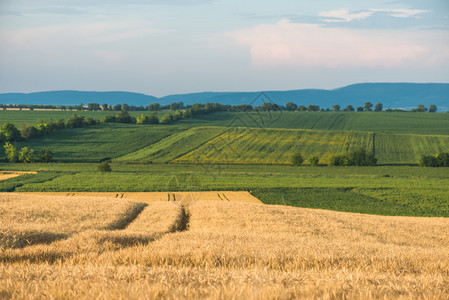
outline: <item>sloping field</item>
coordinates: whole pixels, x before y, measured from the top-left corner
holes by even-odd
[[[417,164],[422,154],[423,155],[432,155],[444,152],[448,152],[449,148],[449,136],[425,135],[410,135],[388,134],[384,134],[380,133],[375,135],[375,153],[379,163],[384,164],[407,163]]]
[[[413,299],[424,298],[448,299],[449,295],[449,254],[447,247],[449,240],[449,219],[430,218],[385,217],[237,202],[198,201],[182,207],[167,201],[149,204],[139,216],[123,232],[99,233],[85,232],[63,241],[17,249],[7,249],[0,252],[0,294],[7,298],[39,297],[73,299],[150,298],[269,299],[314,298],[334,299],[349,298],[364,299],[393,298]],[[146,236],[147,240],[137,239],[139,235]],[[136,233],[148,227],[148,232]]]
[[[150,163],[148,162],[162,163],[170,161],[200,146],[204,143],[222,133],[227,128],[217,127],[197,127],[177,133],[175,133],[147,147],[115,159],[116,162],[137,162]]]
[[[319,155],[322,163],[327,162],[328,158],[332,155],[343,153],[361,147],[371,152],[373,148],[373,140],[372,133],[354,132],[326,131],[302,130],[272,129],[238,128],[234,128],[229,130],[198,148],[174,160],[174,162],[185,163],[226,163],[249,164],[289,164],[293,154],[297,152],[301,153],[306,157],[313,155]]]
[[[361,131],[410,134],[449,135],[449,114],[445,113],[415,113],[393,112],[303,112],[296,111],[292,112],[287,111],[275,112],[257,112],[222,112],[205,115],[199,115],[194,118],[180,121],[180,124],[184,124],[192,126],[211,126],[269,128],[332,130]]]
[[[63,162],[98,162],[103,159],[108,158],[115,158],[138,150],[154,143],[174,133],[181,131],[186,129],[174,126],[154,125],[108,124],[101,124],[85,128],[64,129],[37,139],[17,143],[17,147],[28,147],[34,149],[36,155],[42,149],[50,149],[53,153],[53,160]],[[4,149],[0,146],[0,156],[4,156]]]

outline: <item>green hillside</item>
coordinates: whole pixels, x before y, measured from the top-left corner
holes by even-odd
[[[378,159],[378,163],[383,164],[390,164],[403,163],[412,164],[417,163],[421,155],[430,155],[445,152],[449,152],[449,136],[429,135],[411,135],[389,134],[382,134],[375,134],[375,154]]]
[[[175,133],[149,146],[115,159],[116,162],[126,162],[161,163],[170,161],[191,151],[200,146],[204,143],[222,133],[227,128],[219,127],[196,127],[180,132]]]
[[[443,135],[449,135],[449,113],[421,113],[399,112],[302,112],[296,111],[294,112],[283,111],[279,112],[222,112],[197,116],[193,119],[179,121],[183,124],[191,126],[213,126],[236,127],[275,128],[298,129],[339,130],[364,131],[375,132],[414,134]]]
[[[97,162],[102,159],[109,158],[115,158],[138,150],[155,143],[172,134],[186,129],[177,126],[163,125],[149,125],[113,124],[101,124],[85,128],[64,129],[40,138],[24,141],[17,143],[17,148],[28,147],[34,149],[36,154],[42,149],[50,149],[53,153],[53,160],[63,162]],[[4,157],[4,149],[0,146],[0,157]]]
[[[330,156],[336,154],[344,153],[357,148],[362,148],[372,151],[373,147],[373,133],[355,132],[331,131],[303,130],[275,129],[235,128],[229,130],[195,150],[173,161],[183,163],[226,163],[249,164],[289,164],[291,158],[294,153],[299,152],[307,157],[311,155],[320,155],[322,164],[326,162]]]

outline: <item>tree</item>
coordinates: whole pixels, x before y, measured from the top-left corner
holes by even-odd
[[[436,105],[432,104],[429,106],[429,113],[432,113],[437,112],[437,108]]]
[[[303,155],[299,153],[296,153],[292,155],[291,161],[292,165],[297,166],[299,166],[303,164],[304,160]]]
[[[2,136],[3,140],[1,141],[9,142],[16,141],[20,140],[21,136],[21,134],[19,130],[15,127],[15,125],[9,122],[5,122],[0,129],[0,133],[4,134]]]
[[[183,112],[181,110],[177,110],[173,115],[173,120],[179,120],[183,119]]]
[[[121,110],[124,111],[129,111],[129,105],[127,103],[123,103]]]
[[[101,107],[103,111],[107,111],[108,109],[108,104],[104,103],[101,105]]]
[[[136,123],[136,119],[134,117],[130,116],[128,112],[126,110],[122,110],[121,112],[117,114],[115,118],[117,123],[127,123],[134,124]]]
[[[14,162],[18,161],[18,158],[19,154],[16,147],[8,142],[6,142],[4,146],[5,152],[6,157],[9,162]]]
[[[319,158],[320,160],[319,156],[315,155],[314,155],[310,157],[309,156],[309,161],[311,166],[318,166],[319,162]]]
[[[319,105],[311,105],[311,104],[307,106],[307,111],[319,111],[320,109]]]
[[[36,127],[27,125],[28,124],[23,124],[21,131],[21,135],[23,139],[27,140],[38,137],[40,134],[39,130]]]
[[[99,164],[97,168],[98,168],[98,171],[103,172],[111,172],[112,170],[112,169],[110,165],[107,161],[104,161]]]
[[[73,116],[66,120],[66,122],[65,126],[68,128],[76,128],[83,127],[86,125],[84,116],[79,116],[75,113]]]
[[[41,149],[39,153],[39,157],[41,161],[47,162],[51,161],[53,155],[52,151],[51,151],[47,149]]]
[[[374,106],[374,111],[377,112],[382,112],[383,108],[383,104],[381,103],[376,103],[375,108]]]
[[[426,112],[427,110],[427,109],[424,105],[420,104],[416,109],[417,112]]]
[[[286,107],[287,111],[293,111],[297,110],[298,106],[294,103],[289,101],[289,102],[286,103]]]
[[[147,107],[149,111],[158,111],[160,108],[160,104],[158,103],[154,103],[147,106]]]
[[[33,162],[34,160],[33,153],[34,155],[34,150],[27,147],[23,147],[20,151],[18,155],[18,159],[20,162],[29,163]]]
[[[347,107],[343,110],[346,111],[353,112],[354,110],[353,106],[351,105],[347,105]]]
[[[332,106],[332,109],[335,111],[340,111],[340,107],[341,109],[340,105],[336,104]]]
[[[117,104],[113,106],[114,111],[121,111],[122,109],[122,105],[121,104]]]
[[[365,102],[364,105],[364,110],[367,111],[372,111],[373,104],[370,102]]]
[[[360,106],[359,106],[356,108],[357,112],[363,112],[364,110],[364,108]]]
[[[95,111],[100,110],[100,104],[96,103],[88,103],[88,110],[91,111]]]
[[[270,102],[265,102],[261,105],[261,109],[265,111],[279,111],[280,109],[280,107],[276,104],[274,104]]]
[[[306,111],[307,109],[305,106],[301,105],[298,107],[299,112],[300,111]]]
[[[172,122],[173,120],[173,118],[171,114],[165,114],[160,120],[159,122],[162,124],[167,124]]]

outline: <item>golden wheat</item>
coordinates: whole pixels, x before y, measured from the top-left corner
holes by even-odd
[[[23,299],[49,298],[64,299],[94,298],[165,299],[199,298],[216,299],[271,299],[316,298],[324,299],[433,298],[447,299],[449,295],[449,219],[440,218],[385,217],[286,207],[223,201],[194,201],[182,206],[167,201],[163,203],[150,203],[126,229],[101,231],[107,238],[103,240],[88,231],[75,234],[70,238],[47,245],[38,245],[17,249],[8,249],[0,252],[0,297]],[[137,243],[120,243],[114,240],[115,235],[133,237],[152,237]],[[95,247],[75,246],[84,239],[85,243],[96,243]],[[180,226],[188,220],[188,228]]]

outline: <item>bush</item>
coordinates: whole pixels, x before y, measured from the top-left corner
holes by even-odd
[[[9,162],[17,162],[18,160],[19,154],[16,147],[8,142],[6,142],[6,143],[4,146],[6,157]]]
[[[21,149],[18,155],[18,159],[20,162],[29,163],[33,162],[34,160],[34,158],[33,153],[34,155],[34,150],[32,149],[27,148],[29,147],[25,147]]]
[[[170,114],[166,114],[160,119],[160,123],[163,124],[167,124],[172,122],[173,120],[173,116]]]
[[[105,115],[101,121],[101,123],[115,123],[116,121],[116,117],[113,115],[107,115],[106,117]]]
[[[449,153],[440,153],[440,154],[432,156],[433,155],[422,155],[419,161],[419,165],[421,166],[428,167],[449,167]]]
[[[377,160],[372,153],[367,153],[365,149],[360,148],[350,152],[349,154],[343,155],[337,155],[330,157],[329,164],[331,166],[373,166],[377,164]]]
[[[292,156],[291,161],[292,165],[297,166],[299,166],[303,164],[304,160],[303,155],[299,153],[296,153]]]
[[[98,166],[98,171],[103,172],[111,172],[112,170],[112,169],[109,163],[105,161],[105,162],[100,163]]]
[[[39,157],[41,161],[47,162],[51,161],[53,155],[52,151],[51,151],[47,149],[41,149],[39,153]]]
[[[313,166],[318,166],[319,162],[319,158],[320,160],[319,156],[315,155],[313,157],[312,155],[309,159],[310,165]]]

